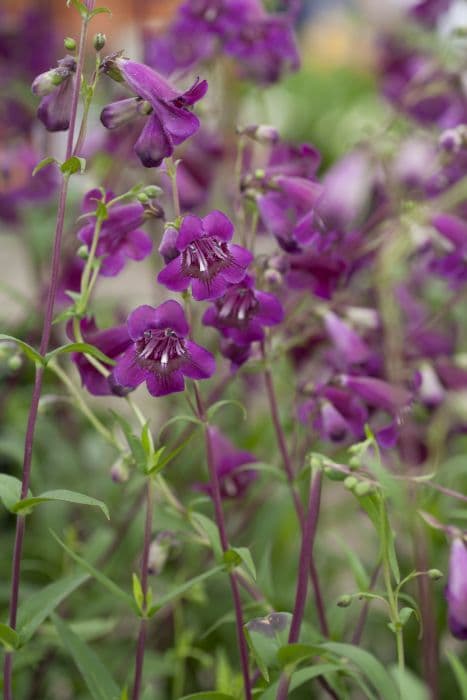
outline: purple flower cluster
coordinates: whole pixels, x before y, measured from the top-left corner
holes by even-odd
[[[159,34],[146,36],[145,59],[147,63],[168,76],[176,70],[192,69],[200,62],[211,58],[220,51],[234,58],[239,65],[240,75],[260,83],[271,83],[277,81],[285,71],[298,69],[299,59],[292,30],[293,12],[271,14],[265,10],[260,0],[189,0],[182,3],[175,18],[165,31]]]

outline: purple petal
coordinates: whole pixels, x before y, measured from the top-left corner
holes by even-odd
[[[78,231],[77,236],[80,241],[89,247],[91,245],[94,234],[94,224],[88,224]]]
[[[177,257],[179,256],[179,252],[176,246],[176,242],[178,237],[178,230],[170,225],[166,229],[163,235],[158,251],[163,258],[165,263],[167,264]]]
[[[162,125],[164,130],[169,136],[173,144],[177,145],[183,142],[195,133],[200,128],[200,121],[196,115],[184,108],[179,108],[172,104],[158,102],[154,107],[154,112],[158,117]]]
[[[159,100],[170,100],[179,97],[180,93],[175,90],[160,74],[143,64],[127,59],[117,59],[116,63],[121,71],[126,82],[137,95],[150,102],[151,104]]]
[[[133,341],[137,341],[142,338],[145,330],[157,327],[157,322],[156,309],[148,305],[141,305],[131,312],[128,318],[127,324],[130,337]]]
[[[215,209],[203,218],[203,229],[207,235],[228,242],[232,239],[234,232],[234,228],[232,223],[225,214]]]
[[[141,101],[137,98],[129,98],[114,102],[104,107],[101,113],[100,118],[101,122],[106,129],[115,129],[127,125],[139,116],[138,107]]]
[[[135,388],[147,378],[147,372],[140,367],[137,363],[135,348],[133,346],[123,354],[118,361],[113,371],[113,374],[116,382],[124,387],[130,387]]]
[[[121,252],[133,260],[143,260],[151,253],[153,246],[152,240],[147,233],[140,229],[136,229],[128,233],[125,239],[125,243],[121,248]]]
[[[189,214],[183,218],[176,244],[178,250],[182,251],[186,249],[190,243],[200,238],[204,235],[203,221],[199,217]]]
[[[40,103],[37,113],[38,118],[43,123],[47,130],[52,132],[61,131],[67,131],[69,124],[71,109],[71,103],[73,91],[74,78],[69,78],[50,94],[43,98]]]
[[[432,223],[441,235],[442,235],[447,239],[457,248],[463,248],[467,247],[467,222],[457,216],[448,214],[438,214],[432,218]]]
[[[212,326],[216,327],[217,317],[217,311],[215,306],[211,306],[203,313],[202,321],[203,325]]]
[[[155,320],[155,327],[161,329],[170,328],[176,332],[179,336],[185,337],[189,331],[189,326],[182,306],[177,302],[173,300],[168,300],[156,308],[154,316]]]
[[[164,396],[173,393],[183,392],[185,387],[183,375],[181,371],[175,371],[168,374],[154,374],[146,375],[146,382],[149,393],[156,397]]]
[[[223,295],[228,287],[228,283],[221,274],[215,277],[207,280],[195,279],[192,280],[192,290],[193,298],[198,301],[216,299]]]
[[[453,634],[461,638],[465,638],[467,631],[467,549],[463,540],[457,537],[452,542],[449,564],[449,571],[448,584],[446,588],[446,596],[448,603],[450,627]]]
[[[264,325],[270,326],[279,324],[283,321],[284,315],[284,311],[282,306],[278,299],[272,294],[256,290],[255,295],[259,303],[259,309],[256,318]]]
[[[324,321],[327,333],[335,346],[348,363],[358,363],[365,362],[369,357],[371,353],[369,348],[359,335],[335,314],[329,310],[324,317]]]
[[[204,97],[207,92],[208,88],[208,84],[206,80],[200,81],[198,77],[197,79],[193,84],[187,91],[182,94],[182,98],[187,105],[192,105]]]
[[[260,341],[264,339],[264,332],[260,323],[255,320],[251,320],[246,327],[240,329],[238,328],[229,328],[225,329],[225,336],[229,338],[239,345],[248,345],[254,342]]]
[[[117,252],[117,253],[109,255],[105,257],[101,264],[100,271],[100,275],[107,277],[112,277],[118,275],[125,265],[126,260],[122,252]]]
[[[190,277],[183,272],[181,255],[173,260],[158,274],[157,281],[173,291],[184,291],[190,286]]]
[[[159,166],[164,158],[170,156],[173,152],[173,145],[158,116],[154,113],[149,116],[143,129],[135,145],[134,149],[144,167],[155,167]]]
[[[189,352],[190,358],[188,362],[182,366],[182,371],[185,376],[194,379],[204,379],[213,375],[216,367],[214,356],[209,351],[202,347],[191,341],[187,341],[186,345]]]
[[[410,404],[412,397],[411,393],[402,387],[393,385],[382,380],[371,377],[367,377],[344,375],[342,378],[344,385],[354,392],[370,405],[379,407],[391,413],[399,411]]]
[[[222,270],[221,275],[230,283],[237,283],[243,280],[246,273],[246,269],[253,259],[252,253],[243,247],[236,245],[231,245],[229,249],[232,259],[232,261],[228,267]]]

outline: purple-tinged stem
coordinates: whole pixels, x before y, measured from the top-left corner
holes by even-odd
[[[60,188],[50,274],[50,283],[48,291],[39,351],[43,356],[48,350],[52,326],[54,306],[58,282],[61,251],[69,177],[63,176]],[[21,499],[26,498],[29,488],[32,460],[32,454],[37,416],[43,381],[44,366],[36,367],[35,380],[28,418],[25,438],[21,490]],[[25,529],[25,516],[17,515],[13,556],[9,616],[9,624],[12,629],[16,629],[20,582],[21,576],[21,562]],[[83,19],[80,37],[75,82],[73,90],[70,120],[66,149],[65,160],[69,160],[73,151],[73,144],[82,74],[84,63],[88,21]],[[4,685],[4,700],[12,700],[12,653],[5,653],[3,681]],[[90,11],[94,4],[94,0],[89,0],[88,7]]]
[[[143,608],[146,612],[147,604],[148,580],[149,559],[152,531],[153,507],[153,486],[152,479],[148,478],[146,489],[146,511],[143,552],[141,566],[141,586],[143,594]],[[141,689],[142,678],[147,631],[147,618],[143,617],[141,620],[136,651],[134,682],[132,696],[132,700],[139,700]]]
[[[303,529],[294,609],[288,639],[289,644],[298,643],[306,604],[309,571],[319,514],[322,479],[322,471],[318,470],[311,482],[308,509],[305,518]],[[281,675],[276,700],[286,700],[289,686],[289,677],[285,673]]]
[[[364,603],[361,610],[351,641],[352,644],[358,646],[360,643],[366,622],[370,604],[371,600],[367,598]],[[374,587],[378,578],[380,572],[381,566],[379,563],[375,568],[371,577],[369,588],[370,592]]]
[[[280,419],[277,400],[272,376],[270,370],[266,367],[264,372],[264,376],[270,408],[272,420],[274,427],[277,441],[281,454],[290,490],[293,500],[295,509],[302,531],[304,527],[305,516],[302,503],[298,494],[294,486],[294,472],[283,429]],[[326,617],[325,608],[320,586],[318,574],[315,566],[313,556],[310,557],[309,571],[314,591],[316,609],[321,632],[324,636],[329,637],[329,630]],[[263,359],[267,361],[265,348],[263,343],[262,348]],[[319,502],[318,504],[318,515],[319,513]]]
[[[210,477],[210,481],[216,521],[222,549],[225,553],[229,548],[229,544],[227,535],[217,472],[214,462],[212,444],[208,425],[206,421],[206,416],[200,393],[196,384],[194,384],[197,407],[200,419],[203,420],[207,463]],[[237,580],[234,574],[230,571],[229,576],[235,612],[237,637],[241,663],[244,684],[245,700],[252,700],[252,696],[251,683],[249,671],[248,652],[246,640],[243,629],[244,625],[242,608]]]

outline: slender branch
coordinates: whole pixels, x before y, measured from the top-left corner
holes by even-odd
[[[352,644],[359,646],[366,622],[367,617],[371,600],[367,598],[364,603],[361,610],[351,641]],[[380,572],[381,565],[378,563],[373,572],[368,589],[370,591],[373,589],[379,576]]]
[[[266,363],[266,368],[264,372],[264,376],[273,423],[277,441],[281,454],[289,486],[298,520],[303,532],[304,526],[305,516],[302,503],[298,493],[294,485],[294,472],[284,433],[279,414],[278,404],[271,372]],[[325,608],[320,586],[318,574],[315,566],[313,556],[311,556],[309,568],[314,592],[316,608],[319,623],[322,634],[327,637],[329,636],[329,630],[326,617]],[[265,347],[263,342],[262,347],[263,360],[267,363],[267,357]]]
[[[214,462],[211,438],[205,412],[200,393],[196,384],[194,383],[197,406],[199,417],[204,422],[204,430],[206,454],[207,462],[210,478],[215,515],[222,549],[225,553],[229,548],[229,544],[226,529],[217,470]],[[245,700],[252,700],[252,695],[251,684],[249,672],[248,653],[243,627],[244,626],[243,615],[237,579],[234,574],[230,571],[229,576],[235,612],[237,635],[237,639],[239,648],[244,684]]]
[[[59,196],[50,275],[50,283],[48,291],[39,351],[43,355],[48,351],[52,325],[55,300],[59,276],[59,269],[69,180],[69,176],[65,175],[62,179]],[[32,461],[32,452],[40,398],[42,390],[44,366],[37,366],[27,425],[25,439],[22,475],[21,495],[22,499],[26,497],[29,489]],[[25,529],[25,516],[17,515],[13,557],[9,615],[9,624],[14,630],[16,627],[21,573],[21,562]],[[70,122],[67,138],[65,161],[72,156],[82,71],[83,71],[88,23],[88,19],[83,19],[81,27],[75,82],[73,88]],[[6,653],[4,663],[4,700],[12,700],[12,653]],[[92,9],[95,0],[90,0],[87,8]]]
[[[149,557],[152,532],[153,504],[153,483],[150,476],[147,481],[146,490],[146,512],[143,551],[141,566],[141,586],[143,594],[143,609],[146,613],[147,606]],[[146,617],[142,617],[139,632],[136,651],[134,682],[132,696],[132,700],[139,700],[141,691],[142,676],[147,632],[147,625],[148,621]]]

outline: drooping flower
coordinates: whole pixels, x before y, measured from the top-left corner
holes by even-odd
[[[327,332],[331,340],[339,353],[348,364],[356,364],[364,362],[370,357],[370,348],[355,330],[354,330],[337,315],[329,309],[324,315],[324,324]]]
[[[450,629],[453,635],[460,639],[467,639],[467,548],[464,542],[461,538],[457,537],[452,542],[450,555],[448,583],[445,592],[448,604],[448,620]]]
[[[243,496],[250,485],[255,479],[257,475],[254,469],[240,469],[241,467],[258,461],[255,455],[247,451],[239,450],[222,434],[218,428],[211,426],[208,428],[212,449],[212,455],[219,482],[220,492],[222,498],[239,498]],[[196,484],[196,488],[211,495],[212,493],[212,488],[210,484]]]
[[[153,245],[149,236],[140,228],[143,224],[145,219],[145,208],[140,202],[135,202],[128,204],[111,206],[108,211],[108,216],[102,223],[95,255],[102,258],[100,273],[104,276],[115,276],[121,271],[125,264],[127,258],[139,261],[144,259],[151,253]],[[78,231],[78,239],[89,248],[91,247],[95,229],[94,216],[92,221]],[[102,200],[102,193],[98,190],[91,190],[85,197],[83,208],[88,211],[95,208],[97,202]],[[112,194],[107,192],[106,201],[112,198]]]
[[[370,406],[376,407],[386,411],[393,415],[397,415],[409,406],[412,400],[412,393],[403,387],[398,386],[377,378],[351,375],[341,375],[341,384],[359,397]]]
[[[282,306],[277,298],[272,294],[255,289],[253,277],[247,274],[241,282],[230,285],[223,296],[215,300],[214,304],[204,312],[202,321],[204,325],[212,326],[218,329],[224,337],[230,339],[239,345],[248,345],[253,342],[264,340],[263,326],[271,326],[279,324],[283,319],[284,314]]]
[[[147,66],[118,56],[114,56],[104,60],[104,70],[124,82],[137,97],[132,99],[125,99],[106,106],[101,113],[101,120],[104,126],[109,129],[117,128],[143,116],[146,122],[135,145],[135,151],[145,167],[158,167],[163,159],[172,155],[175,146],[180,144],[191,136],[198,130],[200,123],[196,115],[189,109],[207,93],[207,81],[197,79],[193,85],[185,92],[178,91],[159,74]]]
[[[180,254],[158,274],[158,281],[172,291],[184,291],[191,285],[193,297],[197,300],[215,299],[223,295],[231,283],[238,283],[244,278],[247,268],[253,258],[252,254],[244,248],[230,243],[234,232],[233,226],[229,219],[220,211],[213,211],[202,219],[193,215],[188,215],[184,217],[174,246]]]
[[[136,308],[128,317],[128,331],[132,341],[131,345],[119,359],[114,370],[114,376],[117,382],[125,387],[135,388],[145,381],[150,395],[159,396],[184,391],[184,377],[198,380],[210,377],[215,372],[215,360],[211,353],[188,338],[189,327],[182,308],[176,301],[170,300],[155,308],[145,305]]]
[[[36,77],[32,85],[32,92],[36,95],[42,97],[37,113],[38,117],[48,131],[66,131],[69,126],[73,88],[75,80],[76,62],[74,57],[68,55],[58,61],[58,67],[41,74]]]
[[[84,341],[96,347],[108,357],[114,360],[121,356],[132,344],[126,324],[99,331],[94,320],[90,318],[81,319],[80,326]],[[115,379],[112,365],[101,362],[111,372],[106,378],[88,359],[84,353],[72,353],[71,358],[79,372],[83,386],[92,394],[96,396],[113,395],[124,396],[127,392]],[[74,340],[71,326],[68,330],[68,335]]]

